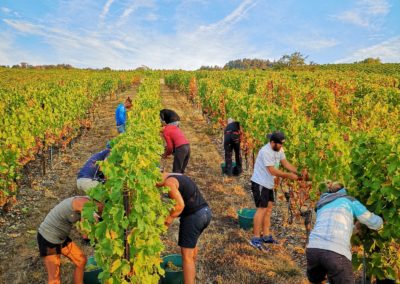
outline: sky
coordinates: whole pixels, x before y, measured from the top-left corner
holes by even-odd
[[[0,0],[0,65],[11,65],[25,62],[35,65],[64,63],[83,68],[90,67],[95,68],[110,67],[114,69],[133,69],[142,65],[158,69],[197,69],[203,65],[222,66],[230,60],[245,58],[254,58],[278,60],[282,55],[300,51],[309,61],[322,64],[329,63],[345,63],[357,61],[370,57],[378,57],[384,62],[400,62],[400,0],[394,0],[248,0],[158,0]]]

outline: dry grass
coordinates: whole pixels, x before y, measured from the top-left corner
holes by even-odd
[[[128,95],[134,95],[135,90],[131,90],[121,94],[117,98],[107,99],[99,104],[100,106],[96,111],[95,120],[90,130],[83,133],[76,143],[66,149],[66,151],[55,156],[52,169],[48,169],[46,174],[43,178],[39,171],[32,165],[31,172],[33,180],[30,187],[26,185],[20,189],[19,202],[9,215],[0,216],[0,283],[12,284],[17,283],[25,284],[30,283],[45,283],[47,279],[47,274],[38,253],[36,241],[36,230],[50,209],[63,199],[75,195],[83,195],[83,192],[78,192],[76,188],[76,174],[85,161],[93,154],[105,148],[106,142],[117,135],[115,124],[114,112],[117,105]],[[67,259],[62,257],[61,275],[63,283],[72,283],[73,264]],[[80,235],[74,230],[71,237],[85,251],[86,255],[92,255],[94,250],[90,247],[81,245],[79,240],[81,239]]]
[[[240,208],[253,206],[252,198],[245,188],[249,177],[245,175],[240,178],[227,178],[222,176],[220,166],[223,161],[220,148],[215,143],[220,141],[220,134],[210,128],[200,112],[192,107],[185,97],[164,87],[163,96],[163,106],[175,110],[181,118],[181,128],[191,144],[191,156],[186,174],[195,180],[213,211],[213,219],[210,225],[201,236],[199,243],[200,252],[197,267],[199,283],[294,283],[298,284],[304,281],[303,269],[295,262],[290,253],[286,248],[286,244],[278,246],[271,246],[269,250],[261,252],[250,246],[248,242],[251,237],[251,232],[242,230],[238,227],[236,211]],[[167,249],[166,253],[179,251],[176,245],[178,226],[176,221],[165,237],[165,242]],[[172,159],[164,161],[167,170],[171,169]]]

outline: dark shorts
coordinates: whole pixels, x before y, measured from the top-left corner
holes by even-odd
[[[352,268],[352,264],[350,260],[344,256],[339,254],[332,251],[322,249],[314,248],[306,248],[307,268],[307,274],[308,280],[312,283],[319,283],[325,280],[327,275],[329,283],[336,284],[351,284],[355,282]]]
[[[48,242],[39,232],[37,235],[37,239],[40,255],[42,257],[52,255],[56,255],[61,254],[61,252],[62,248],[66,247],[70,243],[73,241],[68,237],[67,238],[62,244],[55,244]]]
[[[207,206],[199,210],[192,214],[185,216],[180,217],[180,222],[179,235],[178,246],[185,248],[195,248],[197,244],[198,239],[204,230],[210,223],[212,216],[211,209]]]
[[[264,208],[268,207],[268,202],[273,202],[275,201],[273,189],[269,189],[262,186],[252,181],[251,188],[256,208]]]

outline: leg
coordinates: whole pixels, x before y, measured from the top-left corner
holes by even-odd
[[[60,255],[49,255],[44,257],[43,258],[44,262],[48,275],[48,284],[59,284],[61,283],[60,274]]]
[[[83,252],[74,242],[70,242],[68,245],[62,248],[61,253],[68,258],[74,263],[76,267],[74,273],[74,284],[83,284],[83,279],[84,271],[87,259]]]
[[[242,171],[242,159],[240,149],[240,143],[235,143],[234,142],[233,147],[235,154],[235,160],[237,169],[239,175]]]
[[[172,172],[175,173],[183,173],[183,166],[185,158],[186,151],[183,150],[184,146],[182,146],[180,147],[175,149],[173,165],[173,169]]]
[[[225,159],[225,173],[229,176],[233,175],[232,174],[232,146],[231,142],[230,135],[225,135],[224,141]]]
[[[264,217],[263,222],[262,229],[263,227],[263,235],[265,236],[269,236],[270,234],[270,222],[273,206],[274,203],[272,202],[268,202],[268,207],[266,208]]]
[[[254,238],[260,238],[263,225],[268,205],[268,196],[266,195],[267,189],[264,188],[258,184],[254,182],[252,182],[251,187],[252,192],[256,208],[257,208],[256,212],[253,219],[253,230]]]
[[[355,282],[354,276],[353,274],[352,265],[351,261],[344,256],[331,251],[325,251],[323,261],[327,274],[329,283],[340,284],[354,284]]]
[[[259,209],[258,207],[254,216],[253,223],[253,233],[254,237],[260,238],[261,234],[261,230],[263,226],[263,221],[265,218],[267,208],[262,208],[260,207]]]
[[[182,173],[184,173],[189,161],[190,155],[190,145],[184,145],[186,146],[182,146],[186,148],[186,153],[183,163],[182,169]]]
[[[187,248],[181,247],[181,252],[183,260],[183,265],[184,283],[187,284],[194,284],[195,282],[196,273],[195,264],[195,260],[197,252],[195,252],[196,248]]]
[[[307,266],[307,277],[310,283],[316,284],[320,284],[325,283],[326,277],[326,272],[325,268],[321,265],[320,260],[321,257],[324,252],[324,250],[312,248],[307,248],[306,250]]]

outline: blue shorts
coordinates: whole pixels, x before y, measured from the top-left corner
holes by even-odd
[[[212,216],[211,209],[207,206],[189,215],[180,217],[180,222],[179,235],[178,246],[185,248],[195,248],[197,244],[198,239],[204,230],[210,223]]]

